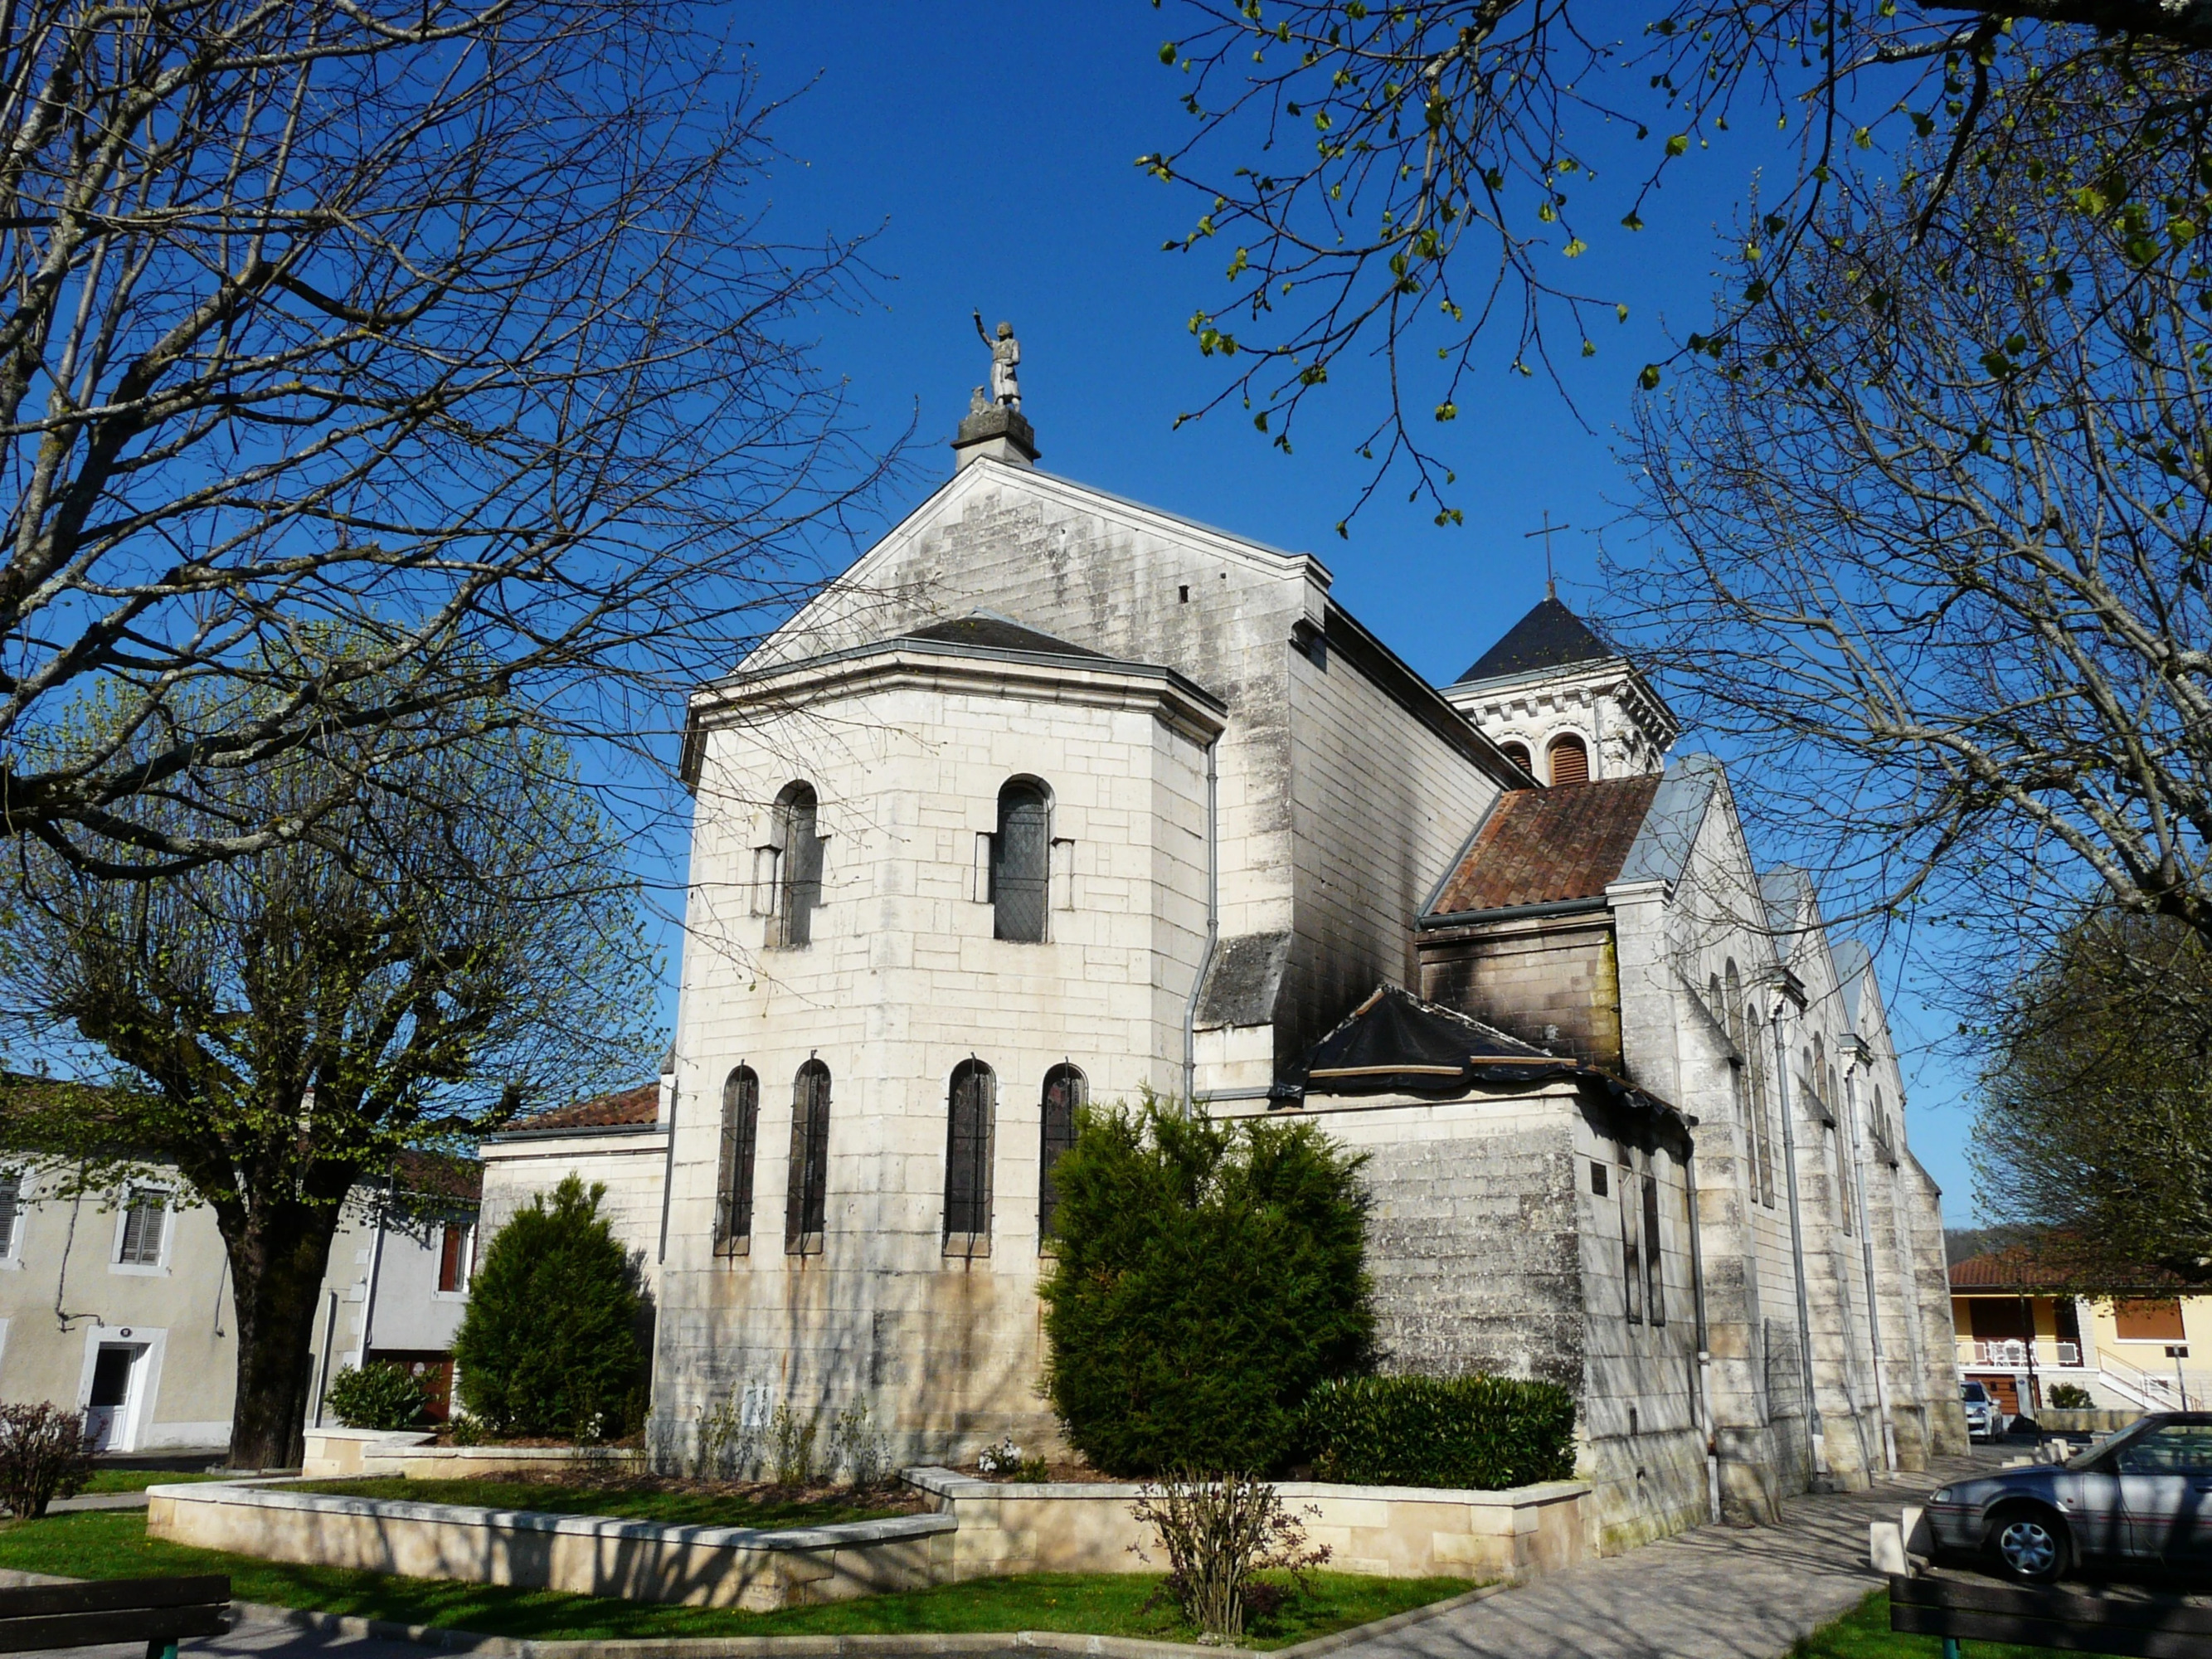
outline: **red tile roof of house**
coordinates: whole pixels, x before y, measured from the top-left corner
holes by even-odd
[[[658,1081],[550,1109],[515,1122],[509,1132],[534,1132],[561,1129],[611,1127],[648,1125],[658,1121],[659,1089]]]
[[[1509,793],[1499,799],[1440,893],[1433,914],[1454,915],[1597,896],[1620,875],[1658,791],[1662,779],[1656,774]]]
[[[2076,1263],[2068,1261],[2063,1249],[2047,1244],[2039,1253],[2017,1248],[1969,1258],[1952,1265],[1948,1274],[1953,1293],[1987,1291],[2010,1293],[2071,1289],[2083,1294],[2123,1291],[2189,1291],[2187,1283],[2166,1269],[2150,1266],[2126,1269],[2123,1279],[2115,1279],[2109,1266],[2087,1261]]]

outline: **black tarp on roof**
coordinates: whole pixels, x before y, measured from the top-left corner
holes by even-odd
[[[1555,1056],[1448,1007],[1425,1002],[1399,987],[1384,984],[1310,1051],[1288,1080],[1306,1094],[1337,1096],[1408,1094],[1452,1097],[1476,1088],[1573,1079],[1595,1087],[1607,1099],[1686,1131],[1689,1121],[1679,1109],[1647,1091],[1571,1057]]]

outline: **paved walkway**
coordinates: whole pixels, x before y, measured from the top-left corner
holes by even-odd
[[[1848,1611],[1881,1582],[1868,1565],[1868,1522],[1889,1518],[1941,1481],[1967,1471],[1964,1462],[1927,1476],[1900,1476],[1867,1492],[1802,1498],[1786,1504],[1783,1525],[1753,1529],[1706,1526],[1623,1555],[1588,1564],[1387,1636],[1340,1649],[1330,1659],[1773,1659],[1812,1630]]]

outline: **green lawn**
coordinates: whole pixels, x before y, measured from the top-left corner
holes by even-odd
[[[425,1480],[395,1476],[297,1483],[287,1490],[356,1497],[647,1520],[673,1524],[767,1528],[785,1528],[855,1522],[897,1515],[908,1511],[855,1497],[808,1502],[759,1498],[728,1493],[672,1492],[639,1487],[568,1485],[489,1479]]]
[[[1159,1582],[1158,1576],[1044,1574],[988,1580],[769,1613],[667,1606],[270,1562],[148,1539],[138,1511],[94,1511],[0,1526],[0,1568],[89,1578],[224,1572],[239,1600],[538,1639],[1040,1630],[1189,1640],[1193,1633],[1166,1607],[1143,1608]],[[1275,1627],[1251,1632],[1252,1645],[1276,1648],[1463,1593],[1474,1584],[1454,1578],[1403,1580],[1320,1572],[1312,1599],[1291,1605]]]
[[[96,1469],[83,1491],[88,1493],[136,1492],[149,1486],[204,1481],[224,1478],[215,1474],[131,1468],[103,1468]]]
[[[1893,1632],[1889,1627],[1890,1609],[1887,1589],[1870,1594],[1851,1613],[1817,1631],[1792,1648],[1790,1659],[1936,1659],[1942,1653],[1941,1638]],[[1962,1642],[1963,1659],[2050,1659],[2051,1649],[1977,1641]]]

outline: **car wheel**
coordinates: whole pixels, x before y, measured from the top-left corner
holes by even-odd
[[[2071,1545],[2065,1522],[2054,1512],[2037,1504],[2004,1509],[1992,1520],[1988,1545],[2003,1571],[2014,1579],[2031,1583],[2050,1583],[2060,1577],[2071,1564]]]

